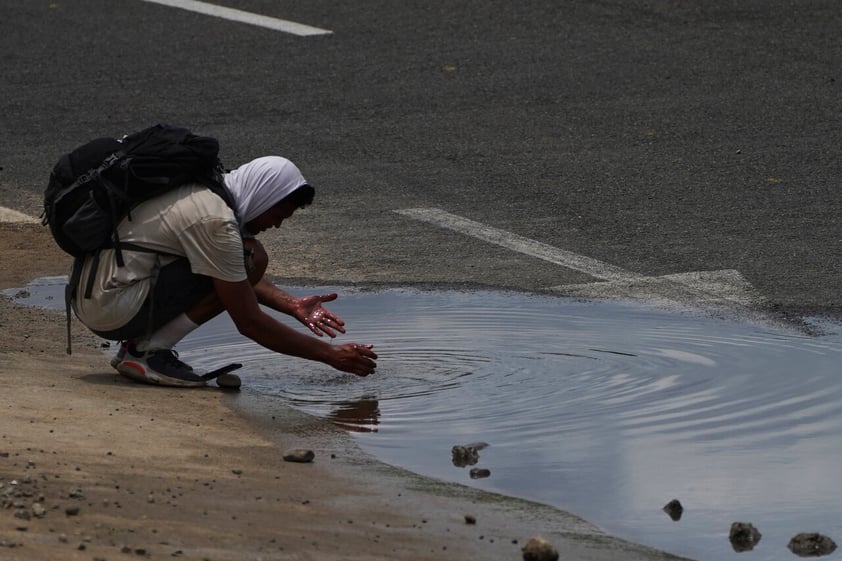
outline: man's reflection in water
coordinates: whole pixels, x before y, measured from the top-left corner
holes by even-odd
[[[328,415],[328,420],[341,427],[348,430],[358,432],[377,432],[377,426],[379,423],[380,412],[378,399],[364,397],[359,400],[335,403],[335,407]]]

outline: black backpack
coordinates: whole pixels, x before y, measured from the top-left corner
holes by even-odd
[[[94,267],[98,264],[99,249],[114,248],[118,266],[123,266],[122,249],[155,252],[133,244],[120,243],[116,228],[125,217],[131,218],[131,211],[136,205],[187,183],[201,183],[217,194],[236,212],[233,201],[222,180],[223,168],[218,158],[219,144],[215,138],[195,135],[188,129],[159,124],[122,138],[98,138],[80,146],[60,158],[54,167],[44,194],[43,224],[48,226],[55,241],[63,250],[74,257],[73,271],[65,291],[68,342],[67,351],[70,355],[70,310],[80,278],[83,261],[87,255],[94,255]],[[89,297],[94,276],[92,271],[84,297]]]
[[[60,158],[52,171],[44,196],[43,224],[48,225],[55,241],[66,252],[77,258],[107,247],[114,247],[117,251],[117,263],[122,266],[123,262],[117,230],[119,224],[137,204],[189,182],[198,182],[213,190],[233,209],[233,203],[221,180],[222,167],[218,158],[219,144],[215,138],[195,135],[188,129],[159,124],[127,136],[120,140],[113,138],[99,138],[82,145]]]

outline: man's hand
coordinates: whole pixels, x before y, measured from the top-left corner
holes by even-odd
[[[373,346],[350,343],[349,344],[337,345],[333,346],[333,355],[328,363],[336,369],[363,377],[370,375],[375,372],[377,355],[373,350]]]
[[[366,377],[375,371],[377,356],[370,345],[354,344],[334,345],[329,342],[320,340],[280,322],[262,310],[256,293],[248,281],[230,282],[214,279],[215,293],[231,317],[240,333],[266,348],[284,354],[321,362],[342,371]],[[284,295],[267,283],[261,290],[264,300],[273,304],[271,308],[285,311],[306,325],[317,335],[327,334],[333,338],[337,332],[344,333],[344,321],[322,307],[321,303],[337,299],[337,294],[331,294],[294,299],[284,299],[282,306],[280,298],[271,298],[271,295]]]
[[[322,306],[323,303],[335,300],[339,296],[335,293],[325,295],[311,296],[296,299],[292,306],[292,315],[311,330],[317,336],[321,337],[325,334],[332,338],[336,338],[337,332],[345,334],[344,322],[343,320]]]

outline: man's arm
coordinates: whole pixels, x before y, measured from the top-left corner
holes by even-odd
[[[261,278],[254,287],[254,291],[257,297],[259,303],[282,313],[293,316],[294,312],[293,308],[296,298],[270,282],[264,278]]]
[[[344,322],[340,317],[323,307],[323,303],[333,301],[339,296],[334,293],[296,298],[276,286],[262,277],[253,288],[259,303],[277,311],[290,315],[302,323],[316,335],[320,337],[325,334],[332,338],[339,333],[345,333]]]
[[[276,320],[261,309],[258,302],[258,294],[269,295],[271,300],[264,305],[277,309],[273,304],[284,307],[283,295],[274,295],[276,291],[286,295],[276,287],[271,293],[266,286],[259,287],[263,283],[272,284],[262,278],[258,283],[258,288],[254,288],[247,280],[232,282],[213,279],[216,294],[241,334],[267,348],[280,353],[325,363],[339,370],[363,376],[373,373],[377,356],[368,345],[350,343],[342,345],[333,345],[295,330]]]

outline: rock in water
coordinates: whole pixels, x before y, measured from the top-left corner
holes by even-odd
[[[762,536],[758,530],[750,523],[742,522],[734,522],[731,526],[729,534],[729,540],[733,549],[737,552],[751,551],[755,545],[759,542]]]
[[[241,380],[239,376],[235,374],[228,373],[220,375],[216,379],[216,383],[220,388],[231,389],[239,389],[241,386]]]
[[[664,506],[663,509],[670,517],[674,521],[678,521],[681,519],[683,512],[683,507],[678,499],[673,499]]]
[[[790,540],[788,547],[794,554],[803,557],[828,555],[836,550],[837,546],[833,540],[827,536],[817,533],[799,533]]]
[[[549,542],[539,536],[537,536],[530,539],[522,548],[523,561],[557,561],[559,558],[559,554],[556,548]]]
[[[469,473],[470,479],[478,479],[490,477],[491,473],[489,469],[483,468],[472,468]]]
[[[477,449],[470,446],[465,446],[457,445],[452,447],[452,462],[455,467],[464,467],[470,465],[475,465],[479,459],[479,455]]]

